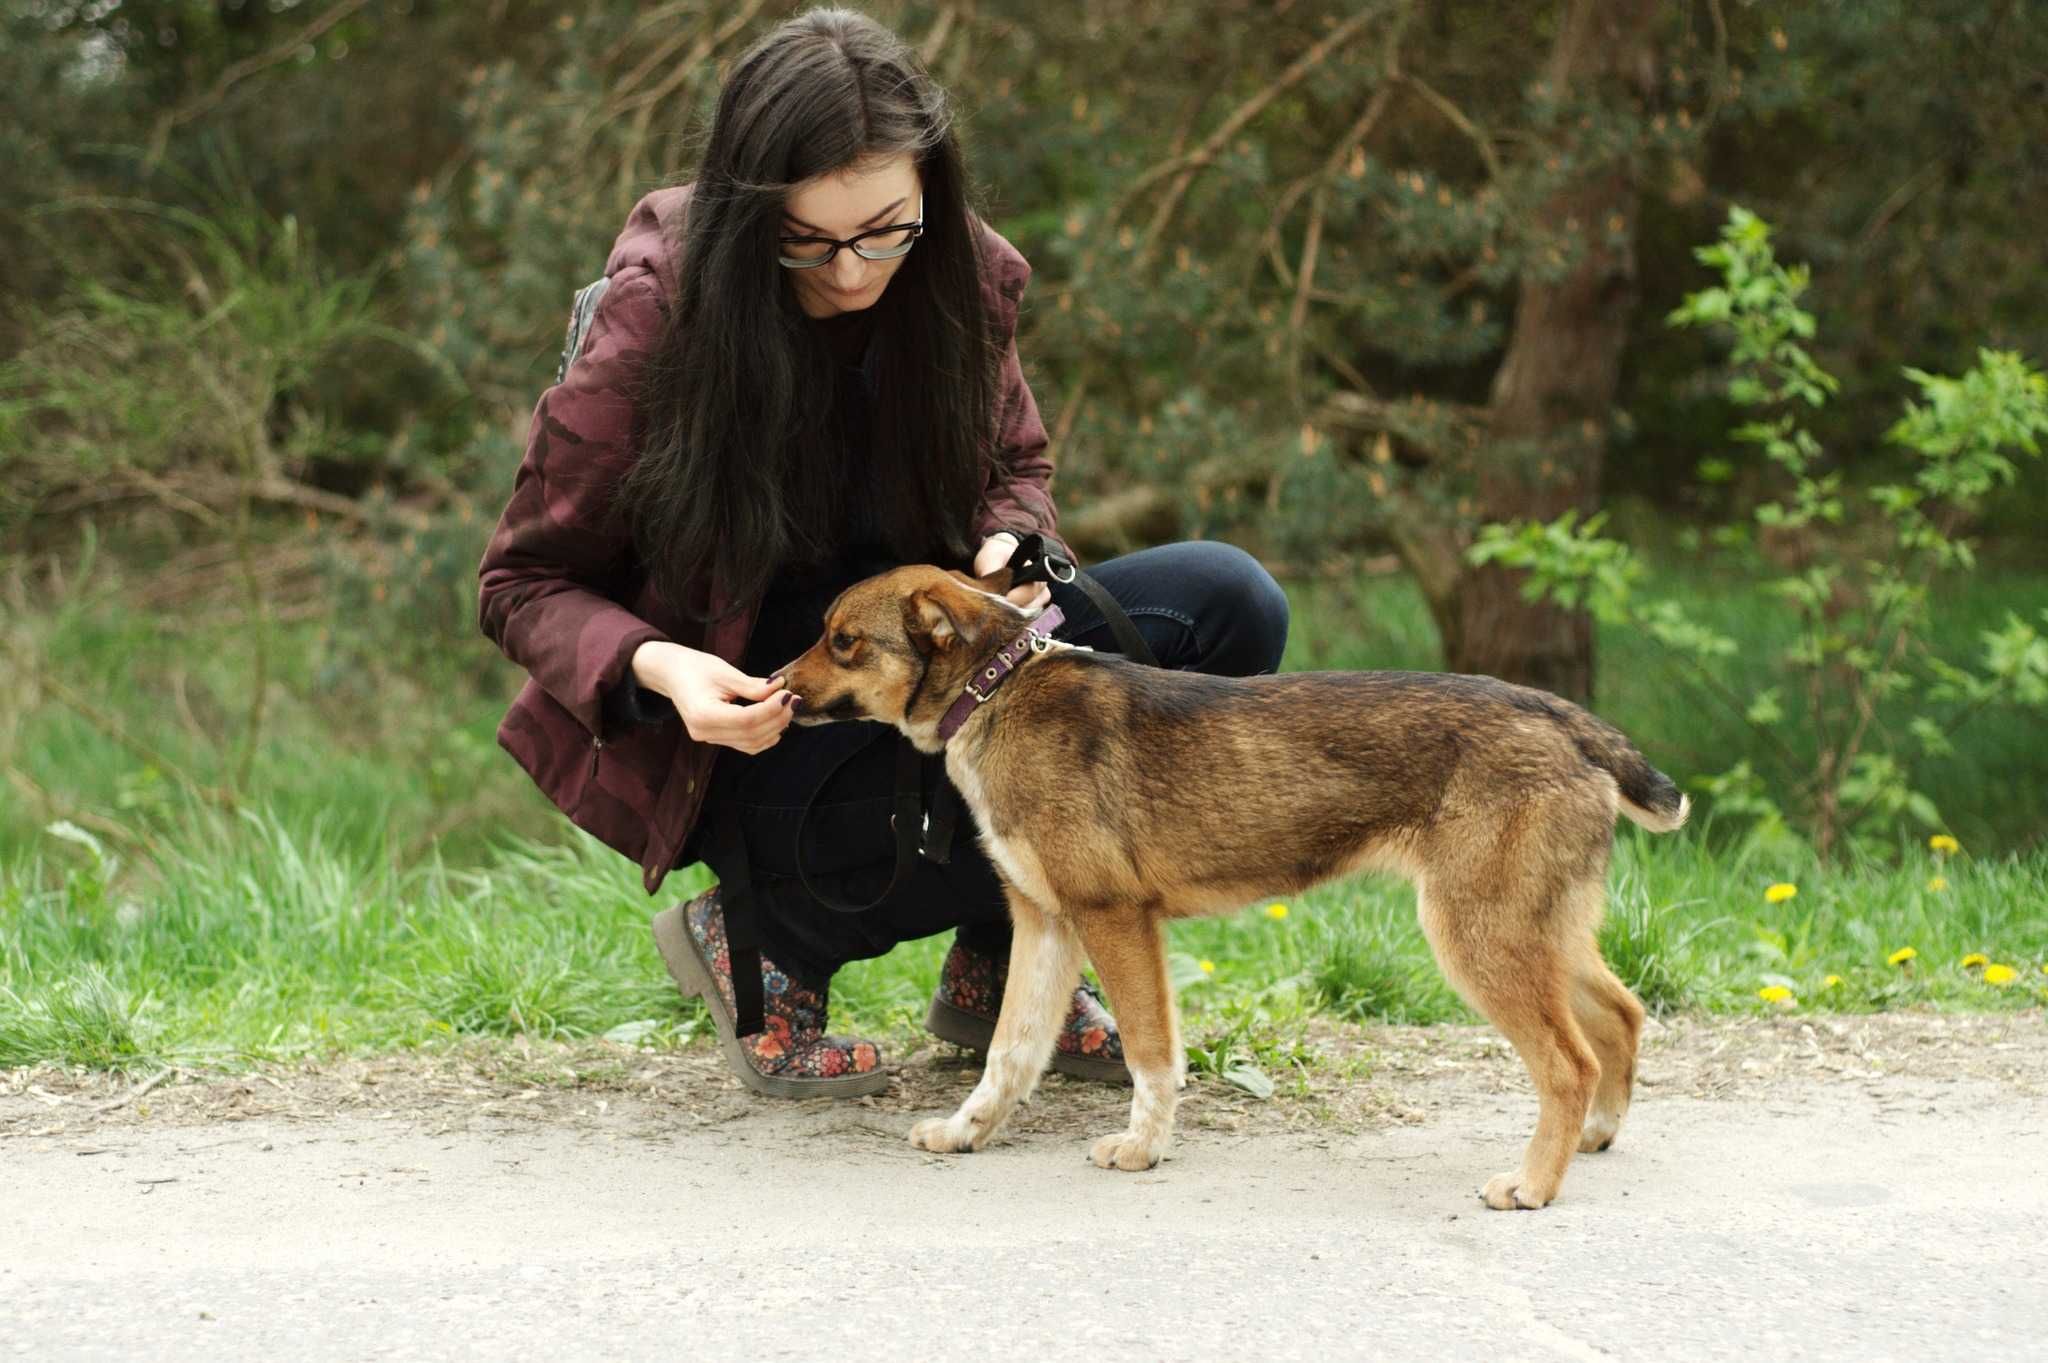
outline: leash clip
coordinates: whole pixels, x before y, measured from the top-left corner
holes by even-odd
[[[1056,549],[1043,533],[1034,531],[1020,538],[1020,542],[1012,557],[1013,585],[1048,580],[1062,584],[1073,583],[1077,572],[1077,564]]]

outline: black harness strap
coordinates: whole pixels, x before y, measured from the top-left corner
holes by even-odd
[[[759,913],[754,890],[751,864],[738,818],[730,809],[718,809],[707,822],[706,861],[715,859],[719,875],[719,906],[723,916],[727,941],[730,976],[734,993],[735,1028],[739,1036],[755,1035],[765,1029],[761,962]]]

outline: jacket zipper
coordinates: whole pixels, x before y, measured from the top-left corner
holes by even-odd
[[[587,777],[587,783],[595,782],[598,772],[600,755],[605,746],[605,741],[600,734],[593,734],[592,741],[592,750],[589,769]]]

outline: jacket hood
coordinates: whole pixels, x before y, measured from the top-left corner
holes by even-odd
[[[633,267],[648,269],[657,279],[664,297],[674,298],[678,283],[674,268],[683,218],[692,186],[687,185],[657,189],[639,199],[613,246],[603,271],[608,277]]]

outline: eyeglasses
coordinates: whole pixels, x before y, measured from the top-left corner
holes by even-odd
[[[809,269],[825,265],[833,259],[840,248],[850,248],[862,259],[876,261],[898,258],[909,252],[923,231],[922,200],[920,195],[918,214],[912,222],[871,229],[844,240],[815,236],[784,236],[779,238],[779,263],[787,269]]]

